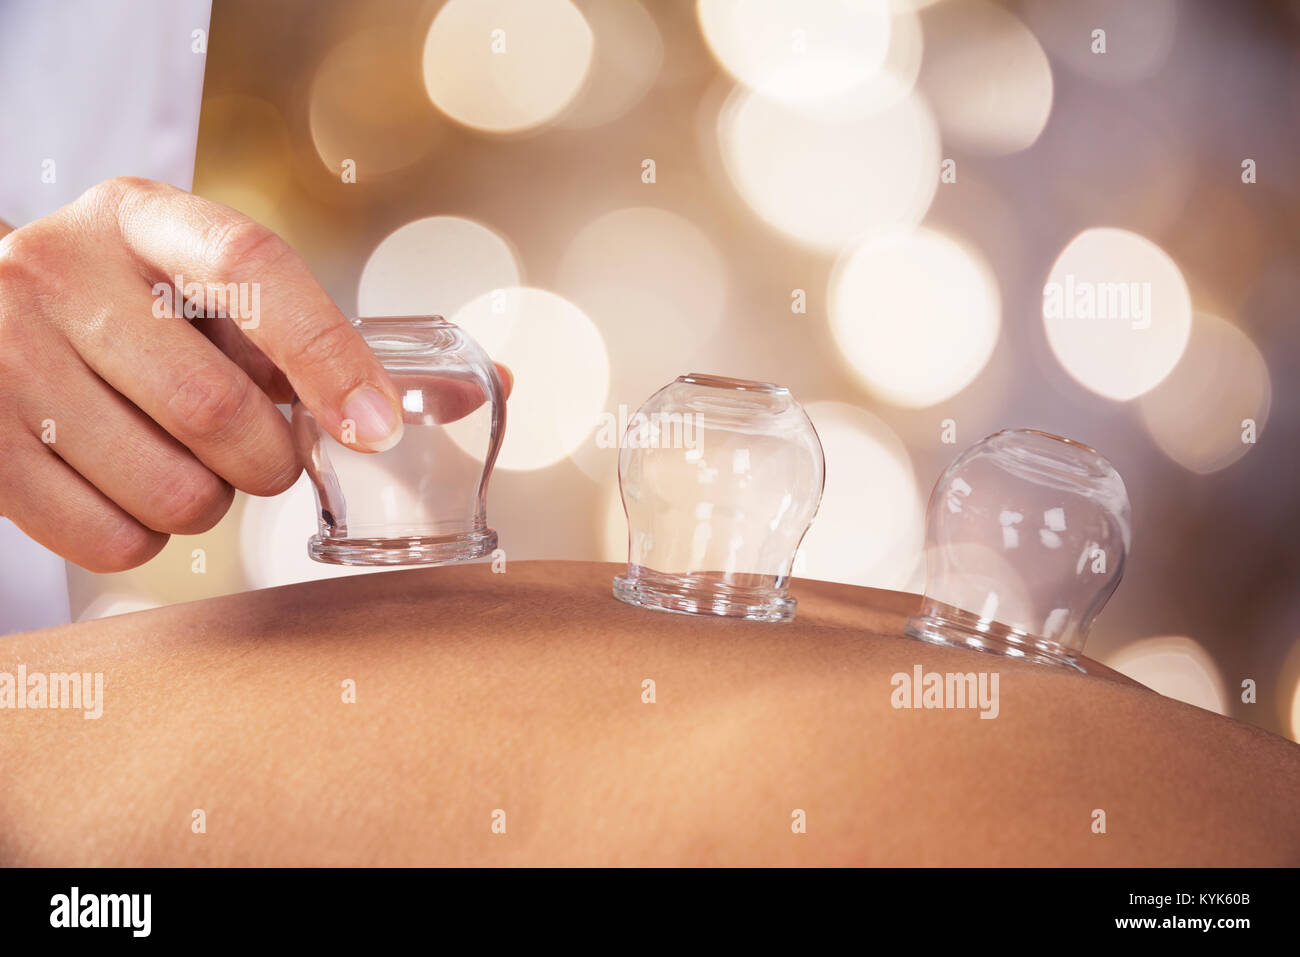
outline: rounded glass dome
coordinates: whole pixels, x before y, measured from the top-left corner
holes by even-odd
[[[926,588],[921,614],[907,621],[905,632],[911,637],[1037,661],[1076,667],[1093,621],[1120,582],[1131,541],[1130,506],[1124,483],[1112,464],[1089,446],[1043,432],[1023,429],[997,432],[963,452],[938,479],[928,504],[926,538]]]
[[[787,590],[795,553],[819,506],[825,480],[822,446],[809,418],[787,389],[773,384],[699,374],[684,375],[654,394],[630,420],[619,455],[620,486],[629,529],[629,561],[626,573],[614,579],[614,593],[620,600],[651,609],[782,622],[794,618],[796,603]]]
[[[291,411],[297,451],[316,492],[318,532],[307,543],[310,556],[320,562],[354,565],[442,564],[469,561],[490,554],[497,546],[497,533],[486,525],[486,499],[489,479],[503,438],[506,409],[502,384],[496,368],[484,351],[465,331],[437,316],[363,318],[352,320],[397,387],[403,406],[403,433],[395,446],[379,453],[362,452],[339,442],[319,427],[312,413],[295,397]],[[454,438],[447,427],[456,422]]]

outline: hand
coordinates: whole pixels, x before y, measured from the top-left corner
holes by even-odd
[[[121,177],[98,185],[56,213],[0,237],[0,512],[53,551],[94,572],[118,571],[142,564],[162,549],[170,533],[193,534],[212,528],[226,512],[237,488],[257,495],[274,495],[292,486],[300,471],[288,424],[275,405],[296,394],[328,432],[342,442],[344,421],[352,420],[353,448],[376,452],[393,446],[402,435],[401,407],[395,387],[366,345],[290,247],[274,233],[232,209],[156,182]],[[182,298],[172,295],[179,276]]]

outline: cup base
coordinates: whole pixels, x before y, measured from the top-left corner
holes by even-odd
[[[468,562],[490,555],[498,546],[497,533],[490,528],[479,532],[441,536],[418,536],[394,538],[323,538],[318,533],[308,541],[308,553],[315,561],[332,564],[361,566],[442,565]]]
[[[998,622],[980,621],[973,616],[962,615],[971,618],[969,622],[931,612],[909,618],[904,627],[904,634],[909,637],[931,643],[963,648],[1038,663],[1065,667],[1086,673],[1085,669],[1074,654],[1058,643],[1011,629]]]
[[[704,616],[715,616],[781,623],[795,618],[797,601],[775,585],[772,576],[743,576],[769,583],[753,586],[736,584],[721,573],[713,572],[684,575],[671,575],[636,566],[629,566],[628,572],[613,579],[613,595],[625,603],[652,610]]]

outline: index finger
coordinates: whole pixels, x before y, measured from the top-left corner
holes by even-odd
[[[335,439],[364,451],[381,451],[395,445],[403,435],[400,393],[361,336],[327,294],[295,251],[271,230],[231,208],[160,183],[126,178],[110,181],[107,189],[124,242],[133,255],[161,280],[216,288],[243,332],[285,374],[303,404]]]

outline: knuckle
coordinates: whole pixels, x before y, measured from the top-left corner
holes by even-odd
[[[342,323],[326,323],[309,327],[296,337],[289,347],[290,358],[295,371],[343,365],[362,343],[359,336],[352,327]]]
[[[25,325],[19,318],[22,312],[13,296],[7,294],[5,287],[12,272],[0,257],[0,367],[9,372],[11,366],[17,367],[21,365],[19,358],[23,351],[23,344],[25,337]]]
[[[0,243],[0,294],[7,298],[11,291],[25,287],[40,286],[57,275],[58,264],[66,258],[66,246],[56,231],[39,222],[8,234]]]
[[[216,476],[201,467],[175,468],[155,485],[155,510],[160,531],[188,534],[195,534],[213,528],[226,513],[233,498],[233,490]]]
[[[118,175],[105,180],[93,187],[92,191],[98,190],[107,195],[122,196],[138,190],[148,190],[154,188],[157,184],[152,180],[143,177],[130,175]]]
[[[69,337],[91,350],[91,354],[108,355],[118,348],[122,337],[122,325],[125,317],[115,310],[113,303],[87,303],[80,312],[75,323],[69,330]]]
[[[107,209],[116,209],[132,188],[132,184],[124,177],[113,177],[92,186],[83,193],[79,201],[85,205]]]
[[[18,377],[31,364],[30,345],[37,323],[33,320],[44,313],[44,299],[57,281],[57,264],[60,257],[53,248],[50,238],[41,230],[22,230],[10,234],[0,244],[0,368],[7,373],[6,378]]]
[[[78,204],[104,214],[114,217],[132,195],[152,188],[156,185],[151,181],[140,177],[130,176],[116,176],[98,183],[86,190],[78,200]]]
[[[215,372],[196,372],[180,376],[178,384],[171,392],[167,401],[167,409],[176,425],[187,434],[206,436],[221,435],[238,422],[251,397],[252,383],[246,377]]]
[[[0,408],[7,408],[14,404],[17,397],[27,395],[40,394],[43,370],[31,362],[25,333],[19,327],[18,323],[5,318],[0,307]]]
[[[290,251],[288,244],[272,230],[250,219],[241,218],[214,228],[208,244],[210,263],[217,276],[226,277],[255,274],[271,266]]]

